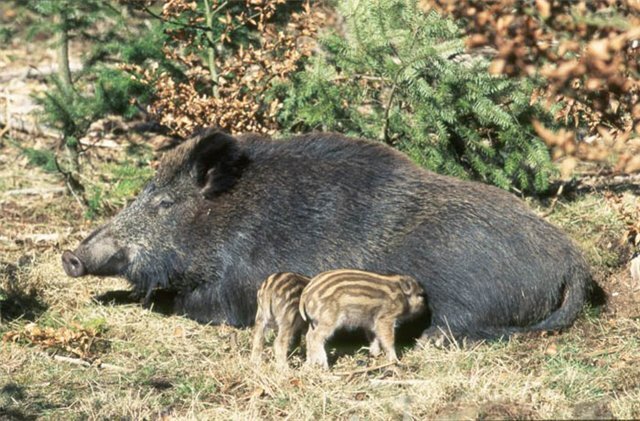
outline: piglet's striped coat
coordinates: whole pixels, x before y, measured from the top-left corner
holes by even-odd
[[[280,272],[269,276],[261,285],[258,291],[257,298],[258,307],[256,315],[252,351],[252,360],[256,362],[260,361],[264,343],[264,337],[268,328],[276,328],[278,332],[274,345],[274,353],[277,364],[282,367],[287,367],[286,361],[289,349],[299,338],[306,324],[298,312],[299,302],[303,289],[311,280],[307,277],[293,272]]]
[[[370,342],[370,352],[374,355],[379,354],[381,346],[390,361],[398,359],[394,348],[395,338],[394,328],[396,324],[421,314],[425,309],[424,291],[417,281],[410,277],[399,275],[384,275],[358,270],[342,269],[322,273],[313,278],[302,293],[299,306],[301,315],[310,325],[306,338],[308,364],[328,367],[325,341],[339,328],[364,328],[367,332]]]

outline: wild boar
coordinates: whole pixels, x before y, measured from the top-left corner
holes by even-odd
[[[286,272],[280,272],[270,276],[263,282],[258,291],[257,298],[257,308],[252,346],[252,359],[255,363],[260,361],[267,329],[271,327],[277,329],[277,336],[274,343],[274,353],[277,364],[281,367],[286,367],[288,352],[292,345],[299,340],[300,335],[306,326],[306,324],[298,310],[300,297],[304,288],[309,282],[310,278],[296,273]]]
[[[344,269],[325,272],[314,277],[302,293],[299,303],[300,314],[310,326],[306,336],[307,363],[328,368],[328,361],[324,343],[340,328],[364,328],[370,341],[370,353],[375,356],[383,349],[389,361],[397,361],[395,349],[395,327],[402,322],[420,315],[426,308],[423,288],[411,277],[396,275],[386,275],[351,269]]]
[[[176,291],[175,311],[202,322],[249,326],[254,322],[258,282],[282,268],[293,272],[315,274],[335,268],[354,267],[378,273],[402,273],[419,280],[429,299],[430,317],[424,319],[425,336],[444,330],[459,338],[498,338],[525,331],[556,330],[570,326],[579,314],[594,284],[583,256],[565,234],[533,213],[523,202],[507,192],[491,186],[435,174],[417,166],[403,154],[383,144],[326,133],[307,134],[284,140],[269,140],[257,136],[235,137],[210,129],[186,141],[164,156],[155,176],[129,206],[82,241],[75,251],[66,251],[61,258],[68,275],[125,276],[142,294],[158,286]]]

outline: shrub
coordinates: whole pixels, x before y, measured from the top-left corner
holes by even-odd
[[[462,26],[466,34],[468,47],[488,47],[494,52],[490,72],[515,77],[539,77],[544,82],[538,94],[551,103],[560,104],[553,116],[567,127],[563,130],[553,131],[538,122],[533,126],[550,148],[554,159],[562,159],[561,173],[569,177],[579,160],[593,161],[616,172],[629,173],[640,171],[640,105],[638,99],[640,92],[640,3],[634,0],[551,1],[517,2],[510,0],[481,1],[475,0],[424,0],[421,5],[426,8],[433,8],[454,17]]]
[[[278,122],[289,131],[332,130],[378,139],[408,153],[415,161],[432,170],[460,177],[480,179],[506,189],[513,188],[531,191],[545,190],[553,170],[547,149],[531,127],[531,119],[551,122],[551,116],[542,106],[531,101],[535,83],[530,79],[519,81],[488,74],[489,59],[465,53],[465,39],[454,22],[433,11],[425,12],[419,8],[416,1],[394,0],[361,0],[343,2],[339,9],[345,18],[345,34],[332,33],[321,38],[324,54],[317,54],[306,69],[271,90],[271,96],[284,102]]]

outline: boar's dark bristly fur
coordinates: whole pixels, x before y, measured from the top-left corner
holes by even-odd
[[[578,315],[592,286],[590,271],[581,254],[563,233],[531,212],[519,199],[494,187],[438,175],[419,168],[404,155],[382,144],[322,133],[298,136],[285,141],[273,141],[255,136],[235,138],[217,131],[208,131],[183,143],[165,157],[156,176],[129,207],[82,242],[74,252],[66,251],[62,261],[68,275],[117,275],[126,277],[142,293],[159,286],[173,289],[178,293],[177,311],[200,321],[245,326],[253,323],[256,307],[255,297],[260,281],[273,272],[284,271],[313,274],[346,266],[381,273],[403,273],[420,281],[430,301],[431,323],[424,327],[428,335],[441,329],[458,337],[495,338],[522,331],[559,329],[570,325]]]

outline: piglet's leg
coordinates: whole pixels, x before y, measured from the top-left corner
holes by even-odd
[[[296,331],[300,327],[296,324],[299,317],[297,307],[293,308],[293,307],[277,318],[278,332],[274,345],[275,358],[278,365],[282,368],[287,368],[287,358],[290,347],[295,337]]]
[[[288,345],[288,353],[290,354],[295,347],[300,344],[301,338],[306,329],[307,324],[298,313],[296,316],[293,329],[292,330],[292,335]]]
[[[381,351],[380,341],[377,337],[373,332],[367,331],[366,336],[367,334],[367,339],[369,342],[369,353],[372,357],[376,357],[380,355]]]
[[[307,365],[318,365],[325,369],[328,369],[328,361],[325,347],[325,343],[327,339],[331,334],[333,330],[325,325],[318,324],[317,326],[309,328],[306,336],[307,348]]]
[[[296,326],[294,336],[290,345],[292,347],[299,344],[302,336],[305,332],[307,327],[307,323],[298,315],[295,326]]]
[[[374,331],[379,341],[382,348],[387,356],[387,359],[391,362],[398,361],[397,356],[395,350],[395,334],[394,329],[395,319],[379,319],[374,327]]]
[[[287,367],[287,357],[290,343],[293,337],[292,330],[290,326],[281,326],[279,329],[278,334],[275,340],[274,346],[274,350],[275,358],[277,365],[282,368]]]
[[[253,334],[252,349],[251,358],[254,363],[258,363],[261,361],[264,344],[264,339],[266,331],[268,325],[268,321],[264,318],[260,307],[258,307]]]

